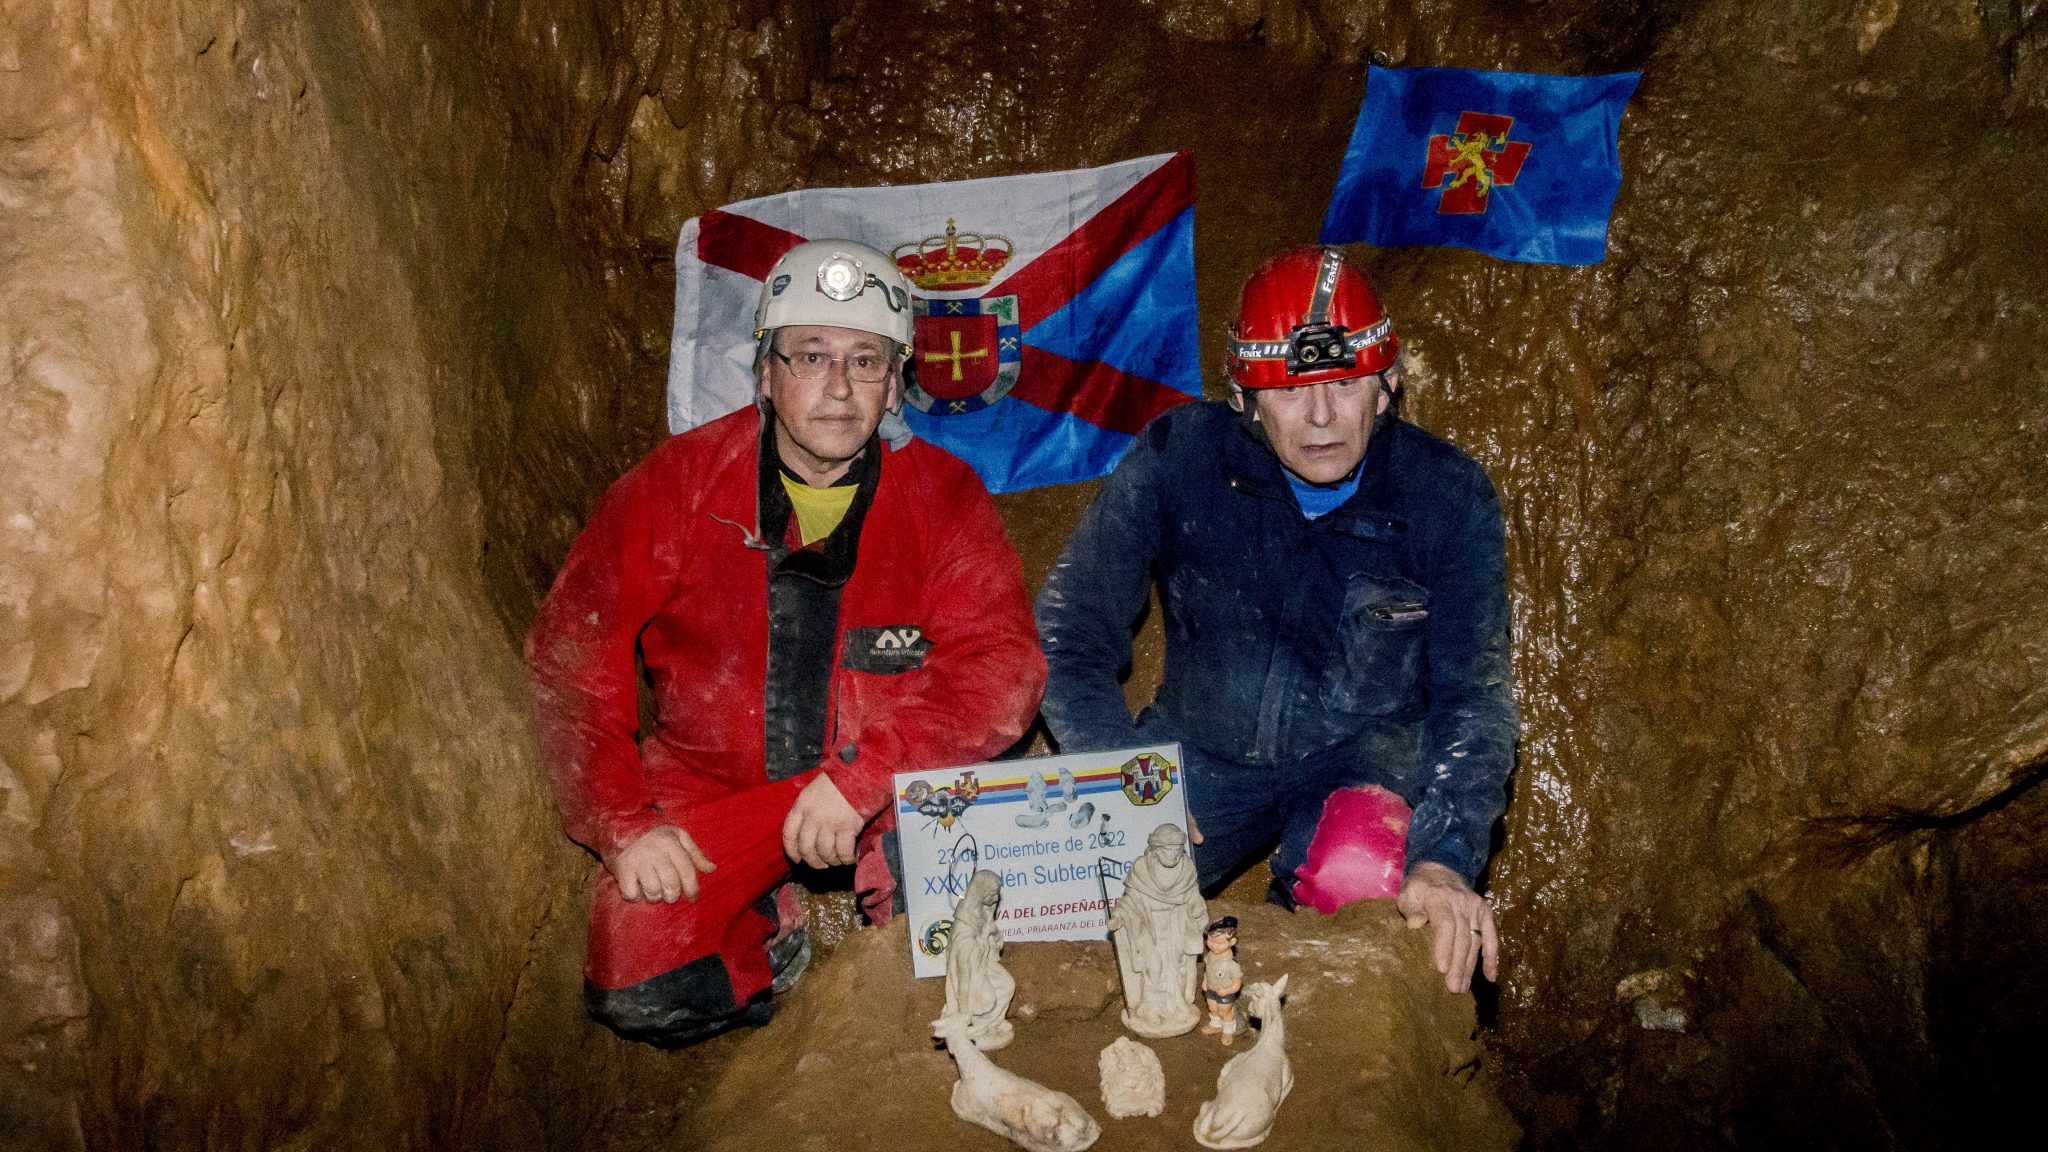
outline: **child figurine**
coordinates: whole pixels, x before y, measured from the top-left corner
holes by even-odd
[[[1225,1047],[1233,1045],[1235,1035],[1243,1030],[1243,1022],[1237,1018],[1236,1004],[1242,987],[1242,971],[1233,954],[1238,941],[1237,920],[1234,916],[1224,916],[1207,925],[1203,936],[1205,951],[1203,961],[1202,994],[1209,1014],[1201,1032],[1208,1035],[1221,1034]]]

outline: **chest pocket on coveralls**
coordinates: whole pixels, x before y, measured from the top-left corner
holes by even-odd
[[[1325,706],[1350,713],[1377,716],[1397,714],[1420,702],[1419,683],[1425,667],[1425,627],[1429,614],[1429,591],[1407,579],[1359,574],[1347,579],[1338,626],[1338,645],[1324,679],[1321,696]]]
[[[877,705],[891,695],[906,691],[904,682],[892,678],[921,670],[933,645],[916,624],[846,628],[840,655],[832,738],[842,761],[851,763],[858,754],[857,736]]]

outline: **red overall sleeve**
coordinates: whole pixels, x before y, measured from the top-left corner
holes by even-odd
[[[920,499],[937,514],[936,536],[922,593],[923,634],[932,644],[917,678],[888,695],[864,718],[850,763],[829,749],[822,765],[825,774],[862,817],[872,817],[890,803],[894,772],[965,765],[985,760],[1017,742],[1036,713],[1047,673],[1029,608],[1021,562],[1007,537],[992,498],[965,466],[938,470]]]
[[[571,549],[528,635],[526,655],[531,674],[531,704],[540,750],[568,836],[607,858],[667,820],[655,807],[645,779],[637,741],[638,701],[635,648],[639,634],[666,600],[663,575],[657,571],[653,536],[659,512],[647,495],[651,461],[626,474],[608,490]]]

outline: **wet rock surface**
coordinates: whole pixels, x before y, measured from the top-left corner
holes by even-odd
[[[1407,414],[1484,462],[1507,507],[1524,745],[1492,882],[1506,941],[1502,988],[1484,1004],[1489,1057],[1533,1147],[1956,1146],[2017,1101],[2043,1019],[2048,747],[2048,332],[2037,242],[2048,201],[2048,23],[2035,4],[1594,0],[1537,6],[1224,0],[1128,5],[509,0],[448,4],[0,0],[0,1062],[1,1140],[28,1147],[687,1146],[772,1032],[671,1055],[619,1043],[582,1019],[578,984],[586,859],[560,840],[525,733],[514,642],[596,494],[660,438],[676,226],[717,203],[807,184],[906,182],[1043,170],[1190,147],[1202,179],[1196,235],[1205,336],[1213,350],[1240,279],[1270,248],[1313,236],[1371,62],[1577,72],[1640,68],[1608,261],[1590,269],[1511,265],[1455,250],[1364,251],[1412,354]],[[1004,498],[1005,519],[1036,577],[1091,493],[1085,485]],[[821,988],[883,955],[859,933],[812,978]],[[1130,683],[1148,697],[1160,650],[1148,629]],[[1435,1075],[1426,1045],[1387,1075]]]
[[[0,392],[0,788],[0,927],[7,964],[5,1139],[36,1147],[375,1146],[422,1142],[459,1129],[481,1107],[536,927],[575,865],[556,840],[523,725],[517,665],[477,578],[482,502],[469,452],[473,389],[486,384],[471,277],[483,268],[505,148],[466,139],[478,76],[408,13],[358,6],[9,3],[0,6]]]

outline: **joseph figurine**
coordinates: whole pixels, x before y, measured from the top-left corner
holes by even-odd
[[[1111,910],[1108,921],[1115,942],[1125,1001],[1122,1021],[1131,1031],[1150,1039],[1186,1034],[1203,1018],[1196,999],[1196,960],[1203,951],[1203,931],[1209,919],[1198,888],[1196,867],[1186,853],[1186,834],[1176,825],[1162,824],[1149,835],[1145,852],[1126,875],[1124,892]]]

